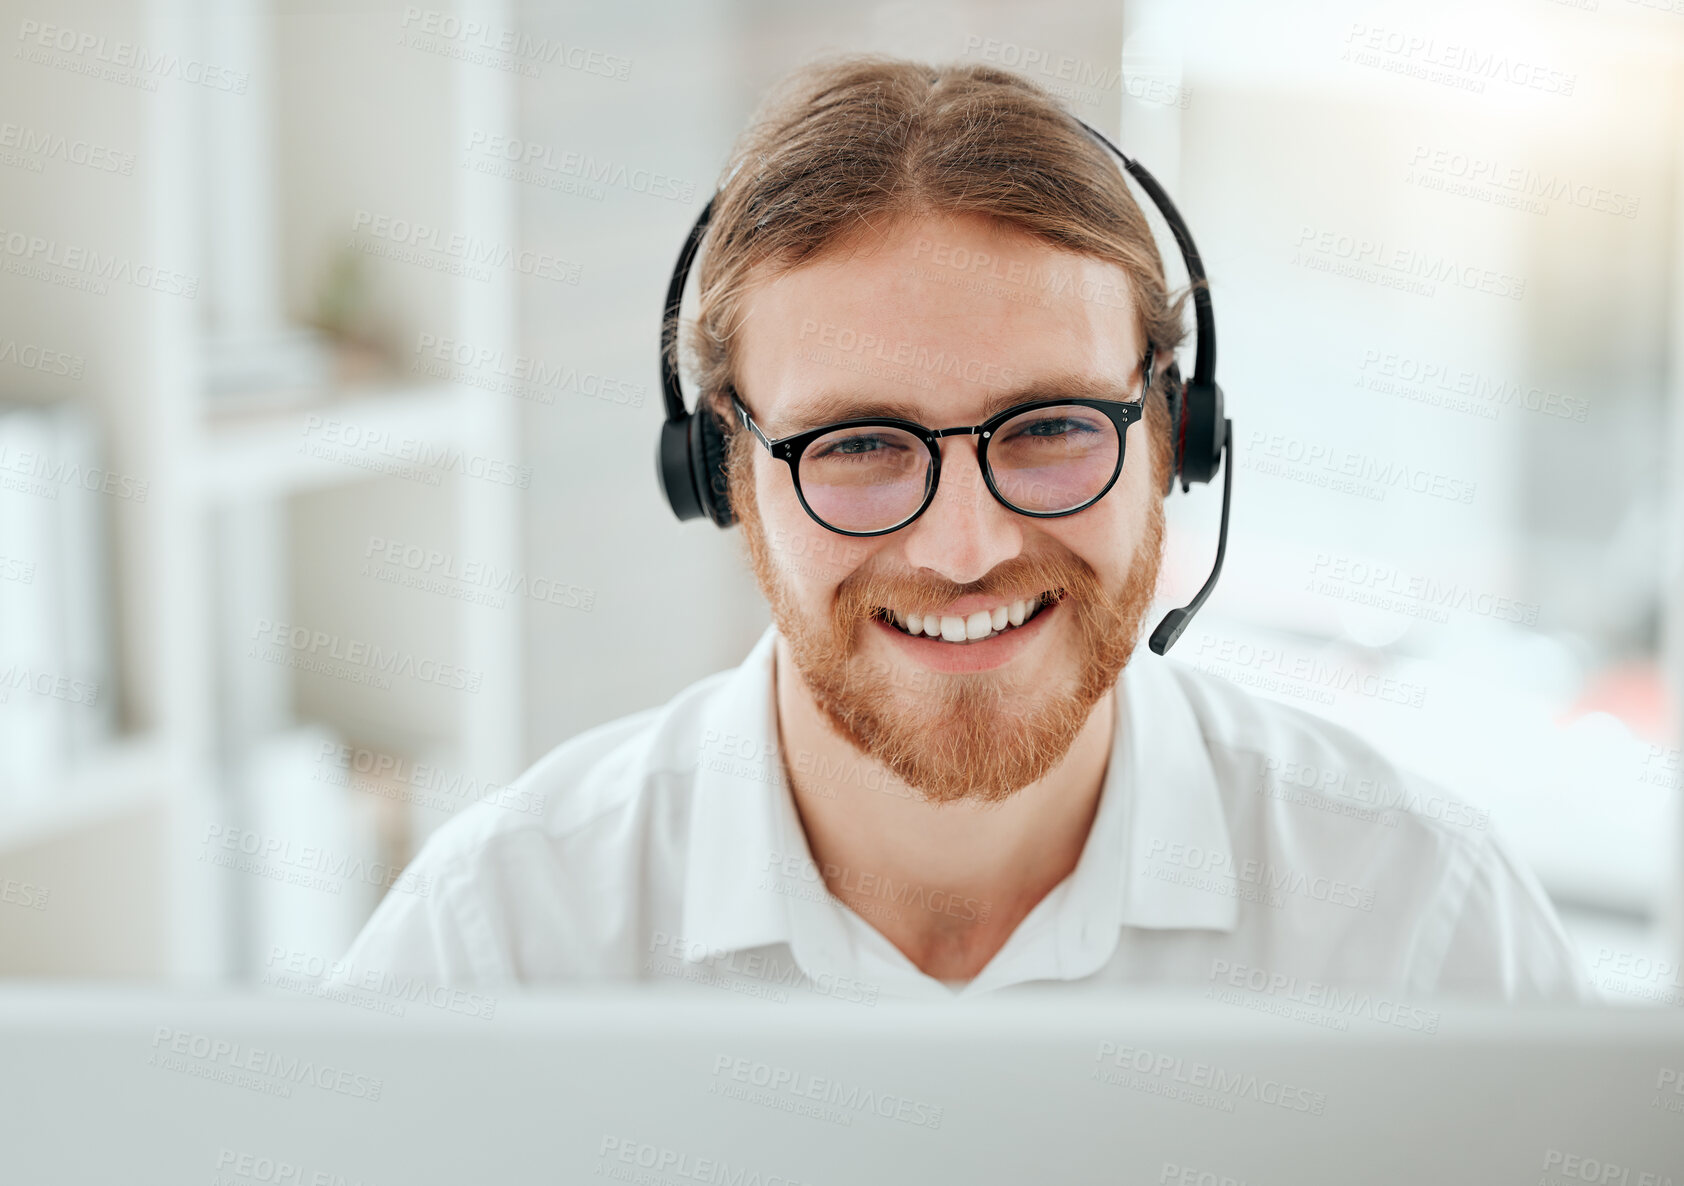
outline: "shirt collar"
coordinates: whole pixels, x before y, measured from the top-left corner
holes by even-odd
[[[1113,743],[1113,761],[1121,749],[1124,761],[1124,790],[1131,807],[1126,835],[1117,850],[1125,854],[1126,878],[1120,922],[1126,926],[1161,929],[1186,928],[1233,930],[1237,916],[1237,885],[1226,815],[1204,732],[1171,661],[1137,647],[1119,683],[1119,732]],[[1188,862],[1199,865],[1198,877],[1165,876],[1186,871]]]
[[[1098,810],[1077,867],[1055,892],[1060,975],[1089,975],[1115,951],[1119,927],[1233,929],[1238,914],[1232,851],[1218,784],[1199,723],[1169,662],[1138,648],[1119,679],[1117,725]],[[841,968],[852,941],[815,868],[785,777],[772,694],[775,628],[769,627],[740,666],[728,675],[703,712],[694,782],[684,901],[684,932],[688,950],[719,953],[785,942],[810,976],[820,967]]]
[[[795,815],[778,746],[772,675],[776,630],[769,627],[742,663],[708,700],[702,719],[693,787],[683,915],[684,936],[688,950],[727,952],[789,940],[791,932],[787,896],[767,889],[781,874],[783,849],[789,839],[783,812]],[[799,857],[810,859],[802,831],[795,820],[800,846]]]

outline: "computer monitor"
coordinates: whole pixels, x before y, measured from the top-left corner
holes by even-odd
[[[737,1186],[1074,1183],[1279,1186],[1400,1182],[1479,1186],[1684,1186],[1684,1012],[1455,1004],[1392,1006],[1368,993],[1314,1004],[1034,989],[949,1005],[746,997],[702,988],[522,995],[430,990],[407,999],[230,997],[15,984],[0,991],[0,1173],[5,1182],[193,1186],[501,1186],[614,1182]]]

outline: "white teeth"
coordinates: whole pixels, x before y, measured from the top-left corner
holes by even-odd
[[[986,639],[1010,627],[1019,627],[1051,602],[1045,594],[1033,598],[1013,601],[989,610],[979,610],[966,615],[944,615],[885,610],[888,616],[908,634],[939,638],[952,644]]]

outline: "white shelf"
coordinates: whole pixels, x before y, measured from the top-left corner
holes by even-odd
[[[265,414],[214,419],[208,425],[196,475],[197,490],[205,498],[271,496],[355,482],[381,475],[383,467],[398,468],[420,464],[404,459],[414,444],[436,450],[460,443],[469,408],[459,387],[434,384],[371,389]],[[379,445],[358,444],[372,440],[385,442]]]
[[[253,805],[253,748],[293,723],[296,683],[291,665],[246,662],[240,625],[306,601],[324,624],[414,638],[487,678],[475,696],[435,697],[428,688],[333,687],[312,710],[331,726],[429,714],[424,731],[460,738],[463,767],[481,777],[514,778],[520,753],[521,611],[406,596],[328,561],[362,517],[505,573],[520,568],[522,491],[509,482],[459,479],[520,462],[522,406],[472,385],[408,371],[407,345],[425,331],[508,359],[518,356],[520,274],[503,269],[482,280],[364,254],[350,309],[385,350],[319,343],[325,382],[299,391],[315,371],[285,346],[343,253],[343,234],[358,210],[401,211],[486,245],[519,242],[520,190],[506,179],[456,168],[453,148],[477,129],[518,130],[517,88],[499,72],[426,54],[391,54],[386,31],[356,20],[336,24],[336,55],[321,63],[315,26],[267,0],[221,5],[145,0],[109,17],[107,34],[249,68],[246,102],[231,105],[202,88],[166,87],[143,103],[110,103],[97,83],[50,70],[6,86],[131,150],[148,165],[126,184],[92,185],[52,171],[7,185],[8,212],[24,223],[124,257],[164,262],[203,281],[192,301],[160,292],[128,301],[29,293],[29,335],[111,363],[90,368],[76,394],[98,412],[114,472],[145,478],[147,495],[111,503],[114,683],[147,732],[98,750],[14,807],[0,801],[0,857],[43,842],[74,843],[153,811],[164,825],[135,838],[162,881],[142,894],[89,885],[97,925],[55,936],[56,953],[99,944],[110,929],[162,926],[171,977],[219,982],[244,973],[245,939],[261,934],[263,887],[197,861],[192,854],[204,824]],[[368,139],[418,110],[439,123],[437,136],[415,142]],[[238,370],[272,377],[273,389],[216,400],[217,377]],[[491,27],[513,25],[507,0],[475,0],[475,16]],[[330,507],[288,497],[318,490],[344,491]],[[232,341],[258,344],[248,367],[229,357]],[[423,482],[372,480],[394,471]]]
[[[163,747],[152,737],[141,737],[115,741],[71,768],[46,801],[17,807],[0,807],[0,850],[9,850],[46,842],[83,828],[93,826],[152,803],[163,803],[167,789]]]

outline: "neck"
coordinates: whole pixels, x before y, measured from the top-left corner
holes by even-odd
[[[776,643],[775,686],[780,746],[808,845],[830,891],[887,938],[926,974],[943,979],[971,979],[984,967],[1029,912],[1075,868],[1095,815],[1110,753],[1115,720],[1115,692],[1108,692],[1096,705],[1068,752],[1055,767],[1002,802],[985,806],[971,803],[932,804],[836,731],[797,672],[782,637]]]

